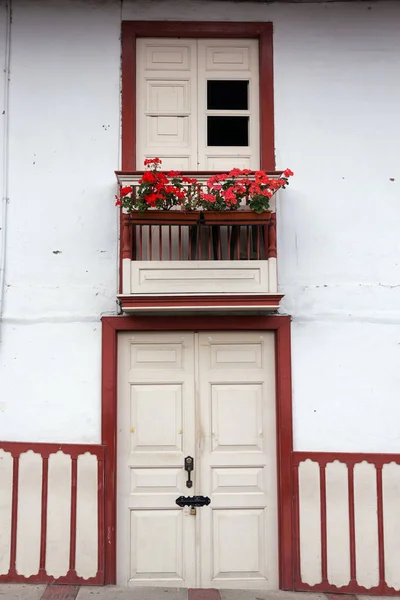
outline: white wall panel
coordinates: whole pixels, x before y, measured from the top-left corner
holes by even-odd
[[[321,532],[320,509],[320,499],[319,468],[318,463],[308,460],[300,464],[299,469],[299,502],[300,534],[300,566],[301,580],[310,585],[314,585],[321,582],[322,577],[321,568]]]
[[[98,487],[97,460],[96,456],[88,452],[78,457],[77,464],[77,504],[76,527],[76,571],[79,576],[86,579],[95,576],[98,568]]]
[[[13,469],[13,459],[10,453],[0,450],[0,528],[1,532],[0,539],[0,574],[4,574],[8,572],[10,564],[11,530],[12,489]]]
[[[327,573],[329,583],[338,587],[346,585],[350,582],[350,543],[349,520],[348,477],[348,473],[347,466],[339,461],[327,464],[326,469],[326,502],[327,524]]]
[[[19,462],[18,497],[17,526],[17,538],[16,569],[18,574],[28,577],[37,573],[39,569],[41,526],[41,518],[42,470],[42,460],[39,453],[28,451],[20,455]]]
[[[393,463],[385,465],[382,470],[383,504],[384,533],[385,573],[386,580],[389,586],[399,590],[400,588],[400,571],[399,567],[400,545],[400,514],[399,509],[400,487],[400,465]]]
[[[71,508],[71,457],[61,452],[55,454],[51,454],[48,461],[48,485],[47,518],[46,561],[45,567],[48,574],[56,578],[66,574],[69,568],[70,546]]]

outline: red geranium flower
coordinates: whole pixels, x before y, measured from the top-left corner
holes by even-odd
[[[139,183],[148,183],[152,184],[155,183],[157,178],[156,177],[155,173],[154,173],[150,171],[146,171],[143,175]]]
[[[125,186],[120,189],[120,194],[121,196],[125,196],[132,192],[133,191],[133,187],[131,186]]]
[[[286,169],[283,171],[283,175],[286,177],[290,177],[294,175],[293,171],[290,170],[290,169]]]

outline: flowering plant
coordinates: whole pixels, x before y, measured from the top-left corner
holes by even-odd
[[[210,177],[206,183],[207,187],[207,193],[201,192],[199,204],[204,210],[237,210],[243,202],[252,210],[257,213],[261,213],[269,208],[269,200],[279,188],[284,188],[288,183],[288,178],[294,174],[290,169],[286,169],[280,178],[276,179],[272,179],[263,171],[256,171],[252,180],[248,176],[254,173],[249,170],[232,169],[228,174],[217,174]]]
[[[134,186],[125,186],[120,189],[120,196],[116,198],[116,205],[121,206],[129,212],[136,210],[142,212],[154,207],[159,210],[168,210],[175,206],[182,206],[186,211],[195,208],[195,199],[197,195],[197,179],[186,177],[175,171],[169,171],[167,174],[159,170],[161,166],[162,162],[158,157],[153,159],[146,159],[144,162],[146,169],[139,181],[135,194]]]
[[[168,210],[176,206],[181,207],[185,210],[210,210],[217,211],[236,210],[241,206],[247,206],[256,213],[261,213],[269,208],[269,201],[278,189],[285,188],[288,183],[288,178],[294,174],[290,169],[286,169],[278,179],[269,177],[264,171],[256,171],[252,179],[253,171],[247,170],[232,169],[228,174],[220,174],[212,175],[207,181],[205,186],[194,178],[187,177],[176,171],[170,171],[165,173],[160,170],[162,161],[158,158],[144,160],[146,169],[139,181],[136,192],[134,186],[125,186],[120,189],[120,196],[116,196],[116,204],[126,209],[128,213],[137,210],[141,212],[151,209]]]

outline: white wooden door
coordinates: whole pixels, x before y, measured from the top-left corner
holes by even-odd
[[[118,582],[124,585],[194,586],[196,565],[194,541],[195,533],[195,521],[174,502],[184,491],[185,472],[182,467],[186,455],[194,456],[195,449],[194,354],[194,334],[140,333],[134,335],[125,334],[120,336],[118,350],[119,391],[118,418],[118,525],[117,570]]]
[[[200,492],[211,498],[210,509],[199,511],[201,548],[201,581],[203,587],[249,589],[278,589],[276,447],[274,333],[221,333],[199,334],[198,342],[199,350],[199,445],[201,460]]]
[[[143,169],[143,159],[158,157],[163,160],[163,168],[184,171],[221,171],[237,168],[259,169],[259,79],[258,40],[210,39],[203,40],[159,38],[138,38],[137,43],[137,140],[137,170]]]
[[[150,585],[196,587],[278,589],[277,501],[276,468],[274,334],[266,332],[192,333],[122,333],[119,338],[118,443],[118,540],[117,563],[119,584],[134,586]],[[211,504],[197,509],[194,516],[189,508],[181,509],[174,501],[180,496],[202,495],[211,498]],[[186,488],[187,473],[184,469],[184,458],[189,455],[194,458],[193,488]]]

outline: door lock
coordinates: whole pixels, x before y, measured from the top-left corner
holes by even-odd
[[[184,460],[184,467],[188,474],[188,477],[186,483],[186,487],[190,488],[194,485],[191,479],[191,472],[193,471],[194,467],[194,460],[191,456],[187,456]]]
[[[190,506],[192,509],[197,507],[208,506],[211,501],[209,497],[200,496],[196,496],[188,497],[181,496],[176,499],[176,503],[179,507]]]

